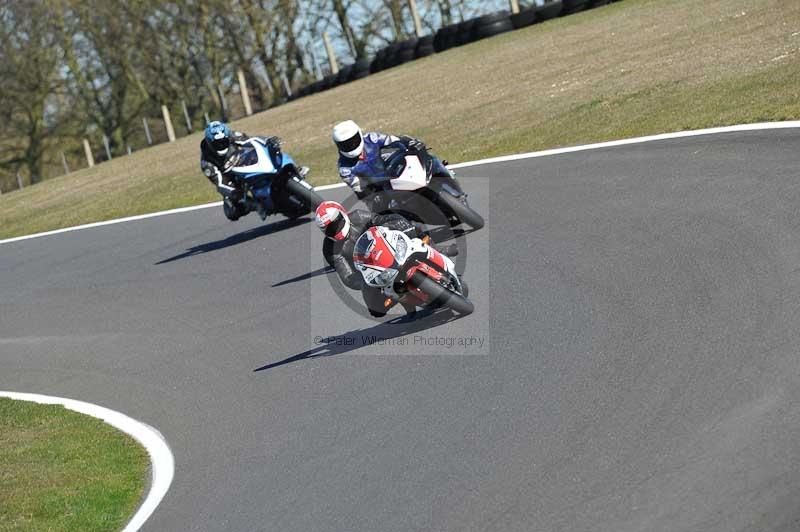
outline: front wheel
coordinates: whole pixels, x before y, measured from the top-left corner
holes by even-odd
[[[286,186],[289,193],[300,198],[309,210],[313,211],[321,204],[323,200],[306,181],[298,181],[293,178],[286,181]]]
[[[468,315],[474,312],[474,304],[463,296],[446,288],[420,272],[416,272],[410,280],[410,284],[422,292],[429,296],[429,304],[446,307],[461,315]]]
[[[461,222],[466,224],[476,230],[483,228],[486,223],[480,214],[479,214],[469,206],[465,194],[457,198],[446,191],[442,190],[439,194],[439,199]]]

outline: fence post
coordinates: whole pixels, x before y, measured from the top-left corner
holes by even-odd
[[[249,116],[253,114],[252,108],[249,96],[245,77],[242,69],[237,69],[237,75],[241,96],[245,111],[246,115]]]
[[[85,137],[83,140],[83,145],[88,167],[91,168],[95,165],[94,160],[90,145],[88,140]]]
[[[19,190],[23,189],[23,183],[22,178],[18,170],[16,173],[16,177]]]
[[[408,0],[409,7],[412,15],[415,31],[416,37],[422,37],[423,32],[420,18],[416,3],[416,0]]]
[[[70,173],[70,169],[67,162],[64,152],[60,152],[60,153],[62,164],[64,168],[65,174],[66,174]]]
[[[161,108],[167,134],[169,142],[174,142],[176,138],[171,120],[169,111],[166,105],[162,105]]]
[[[111,161],[112,157],[112,156],[110,148],[109,141],[108,137],[104,134],[103,137],[103,142],[107,157],[107,160]]]
[[[518,14],[520,11],[519,3],[518,0],[510,0],[510,5],[512,14]]]
[[[191,122],[186,104],[184,100],[181,100],[182,109],[186,124],[187,132],[192,134],[193,130]]]
[[[292,91],[287,77],[285,73],[283,73],[282,76],[282,80],[287,97],[292,97]]]
[[[130,144],[126,145],[127,153],[129,155],[133,154],[132,153],[132,150]]]
[[[146,117],[143,117],[142,120],[144,128],[144,130],[148,144],[152,146],[153,142],[150,130]]]
[[[339,70],[338,64],[336,59],[330,39],[328,33],[324,31],[323,38],[329,61],[331,72],[333,74],[337,74]]]
[[[204,112],[205,125],[206,124],[207,126],[210,122],[209,116],[207,112]]]

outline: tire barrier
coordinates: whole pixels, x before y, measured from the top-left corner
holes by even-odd
[[[365,58],[363,58],[356,61],[352,66],[351,81],[364,78],[368,76],[371,72],[371,64],[369,60]]]
[[[553,2],[536,7],[536,14],[538,19],[542,21],[552,19],[558,17],[563,9],[563,5],[561,0]]]
[[[337,84],[337,74],[330,74],[323,79],[322,86],[321,90],[327,90],[336,86]]]
[[[386,47],[377,52],[370,65],[370,73],[376,73],[382,71],[385,67],[384,63],[386,54]]]
[[[520,29],[532,25],[538,21],[537,11],[534,7],[521,10],[518,14],[512,14],[510,18],[514,29]]]
[[[405,63],[414,60],[418,39],[416,38],[413,38],[400,42],[396,57],[397,57],[396,62],[397,65]]]
[[[454,47],[455,45],[457,30],[457,25],[449,25],[440,29],[436,34],[433,42],[435,51],[438,53]]]
[[[435,53],[434,41],[435,37],[431,35],[428,36],[420,37],[417,43],[414,56],[416,58],[420,58],[429,56]]]
[[[474,20],[472,41],[476,41],[482,39],[490,37],[513,30],[514,28],[508,11],[501,11],[479,17]]]
[[[400,43],[393,43],[385,48],[385,52],[386,51],[383,64],[384,64],[384,69],[393,68],[399,64],[398,59],[398,52],[400,47]]]
[[[472,19],[459,23],[456,28],[456,33],[454,42],[454,46],[461,46],[469,43],[473,41],[473,31],[475,24],[475,19]]]
[[[588,5],[589,8],[593,8],[603,6],[608,4],[611,3],[611,0],[590,0],[589,4]]]
[[[587,8],[588,0],[562,0],[563,6],[561,16],[564,16],[576,13],[583,10]]]
[[[351,77],[353,69],[353,65],[347,65],[339,70],[337,77],[337,85],[345,84],[351,81]]]

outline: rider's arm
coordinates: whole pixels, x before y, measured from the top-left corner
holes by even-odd
[[[339,169],[339,173],[341,180],[347,184],[354,192],[358,193],[362,192],[362,189],[359,177],[354,170],[354,167],[340,166]]]
[[[341,254],[334,256],[333,263],[334,267],[343,284],[349,288],[355,290],[361,289],[363,283],[361,274],[351,266],[348,260]]]
[[[226,183],[220,170],[216,165],[202,158],[200,163],[202,172],[217,189],[219,193],[226,197],[232,192],[236,189]]]

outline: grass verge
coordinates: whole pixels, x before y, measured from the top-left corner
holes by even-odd
[[[336,181],[336,154],[328,138],[334,122],[353,117],[367,129],[409,134],[425,139],[436,153],[454,162],[534,150],[682,130],[752,122],[800,118],[800,2],[771,0],[627,0],[457,48],[234,122],[235,127],[252,134],[279,134],[297,161],[312,167],[312,181],[319,185]],[[199,133],[0,197],[0,238],[217,200],[218,196],[198,171]]]
[[[0,518],[0,531],[22,530],[31,531],[100,531],[121,530],[132,515],[143,494],[149,461],[146,451],[129,437],[97,419],[70,411],[62,407],[0,398]]]

